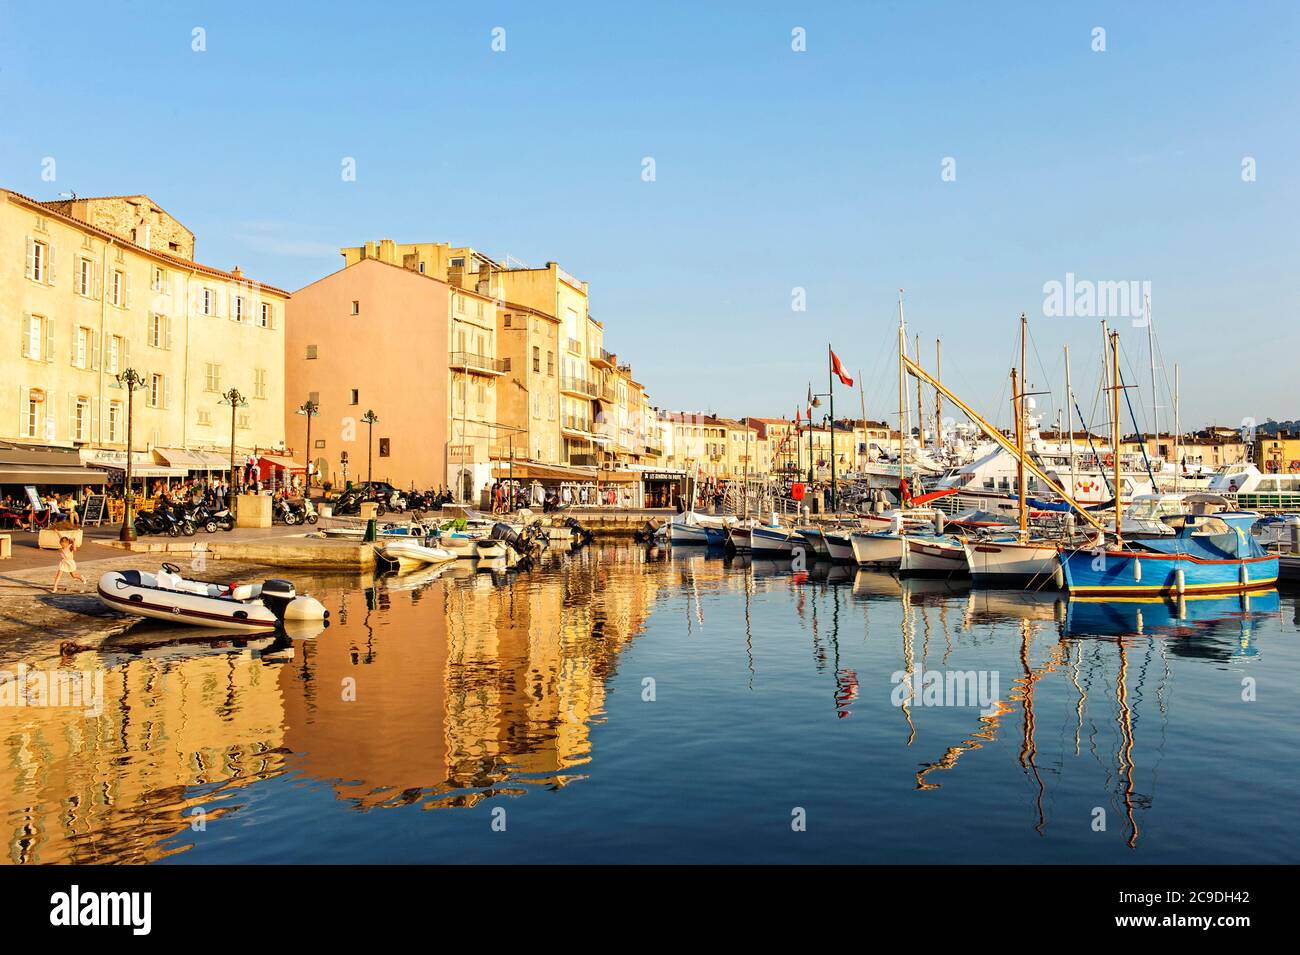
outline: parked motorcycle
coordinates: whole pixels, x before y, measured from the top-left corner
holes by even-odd
[[[235,519],[228,509],[213,510],[205,504],[200,504],[194,510],[191,516],[191,520],[196,527],[201,527],[208,533],[214,533],[219,529],[229,532],[235,528]]]

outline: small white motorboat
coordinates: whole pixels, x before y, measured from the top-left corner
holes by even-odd
[[[833,562],[850,564],[856,562],[849,532],[823,531],[823,537],[827,547],[829,559]]]
[[[807,541],[797,532],[785,527],[757,525],[751,529],[751,552],[756,559],[769,559],[792,558],[797,547],[806,552],[809,548]]]
[[[850,535],[850,543],[855,560],[859,565],[881,567],[898,567],[901,563],[903,548],[903,538],[901,534],[889,532],[855,532]]]
[[[110,571],[101,576],[96,589],[101,602],[110,608],[150,618],[226,630],[257,632],[277,629],[284,621],[325,620],[329,612],[313,597],[298,594],[290,580],[269,579],[260,584],[250,583],[231,587],[184,579],[175,565],[164,563],[158,575],[136,570]]]
[[[923,536],[904,534],[900,566],[900,573],[904,575],[968,575],[969,567],[966,552],[961,541],[955,538],[936,535]]]
[[[387,541],[380,550],[381,555],[387,560],[398,565],[399,569],[412,569],[420,566],[441,564],[457,559],[457,555],[443,548],[427,546],[413,537],[405,540],[400,539]]]
[[[477,546],[478,537],[459,532],[444,531],[436,537],[437,546],[447,551],[459,558],[474,558],[477,554]]]
[[[480,538],[475,541],[475,555],[481,559],[497,559],[506,557],[507,549],[505,541],[492,538]]]

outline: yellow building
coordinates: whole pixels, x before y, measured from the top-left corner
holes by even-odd
[[[1266,473],[1300,473],[1300,436],[1285,430],[1280,430],[1270,434],[1261,432],[1255,438],[1254,462],[1258,468]]]
[[[122,460],[127,438],[127,396],[115,379],[128,365],[144,375],[145,387],[134,399],[134,446],[138,449],[205,449],[229,456],[233,416],[221,394],[235,387],[248,401],[233,411],[234,441],[240,453],[284,446],[284,312],[289,293],[250,281],[237,267],[229,272],[194,262],[194,235],[149,198],[141,195],[40,202],[8,190],[0,191],[0,317],[10,349],[0,349],[0,440],[78,449],[88,462]]]

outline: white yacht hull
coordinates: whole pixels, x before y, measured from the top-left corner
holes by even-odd
[[[991,583],[1022,580],[1037,577],[1052,580],[1056,572],[1058,551],[1057,546],[1030,542],[1023,543],[1012,541],[967,541],[964,546],[970,573],[977,582]]]
[[[902,559],[903,545],[903,537],[892,534],[855,533],[850,536],[851,547],[855,560],[859,565],[883,567],[898,567]]]

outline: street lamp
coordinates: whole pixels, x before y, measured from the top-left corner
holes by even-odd
[[[367,483],[372,483],[372,462],[373,440],[373,426],[379,419],[373,410],[368,409],[362,416],[361,420],[368,424],[368,450],[367,473]]]
[[[221,396],[220,404],[230,404],[232,410],[231,427],[230,466],[230,479],[232,498],[236,489],[236,476],[234,460],[235,450],[236,417],[237,409],[241,407],[247,407],[247,400],[237,389],[233,387]]]
[[[126,389],[128,410],[127,431],[127,449],[124,482],[124,503],[123,522],[119,534],[119,540],[123,542],[135,541],[137,537],[133,526],[132,507],[132,455],[133,433],[133,392],[145,387],[147,376],[129,367],[115,377],[117,387]]]
[[[319,407],[318,403],[309,399],[297,409],[297,414],[305,416],[307,420],[306,425],[306,445],[307,449],[305,454],[306,468],[307,492],[309,497],[311,485],[311,456],[312,452],[311,439],[311,419],[319,414]]]

